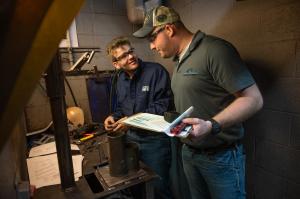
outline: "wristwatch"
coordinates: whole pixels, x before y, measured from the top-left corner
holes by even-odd
[[[211,133],[212,135],[216,135],[221,132],[222,129],[220,124],[218,122],[211,118],[212,119],[208,119],[208,121],[210,121],[212,125]]]

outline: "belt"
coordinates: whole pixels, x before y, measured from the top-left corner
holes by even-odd
[[[238,141],[231,144],[227,145],[221,145],[214,147],[210,148],[206,148],[202,149],[201,148],[197,148],[193,146],[185,144],[190,151],[194,153],[199,154],[214,155],[220,152],[230,149],[236,149],[241,143]]]

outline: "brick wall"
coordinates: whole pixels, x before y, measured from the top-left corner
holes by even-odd
[[[147,43],[142,40],[133,38],[132,34],[138,27],[132,24],[128,21],[126,9],[126,0],[86,0],[82,8],[75,19],[77,31],[78,43],[80,48],[100,48],[100,52],[96,52],[92,60],[91,64],[86,64],[81,68],[84,70],[90,70],[94,64],[97,65],[98,70],[102,71],[107,70],[114,70],[111,63],[105,52],[106,46],[110,40],[118,36],[126,36],[129,38],[137,52],[138,56],[144,60],[152,60],[153,55],[149,48]],[[38,84],[33,94],[30,101],[25,109],[27,125],[28,131],[34,131],[46,127],[51,120],[51,114],[49,104],[47,97],[39,85]],[[80,107],[83,109],[85,117],[85,122],[88,123],[92,121],[88,99],[85,80],[89,76],[78,76],[74,77],[68,77],[68,80],[74,93],[76,99]],[[68,106],[75,106],[69,90],[66,86],[66,102]],[[68,68],[70,64],[66,54],[62,61],[63,67]],[[74,63],[83,54],[81,53],[73,53]],[[40,116],[41,111],[45,113]],[[40,81],[43,85],[43,80]],[[102,106],[108,106],[107,104]]]
[[[265,104],[263,110],[245,123],[246,133],[244,141],[247,154],[247,186],[248,198],[262,199],[269,198],[299,198],[300,188],[300,77],[300,2],[296,0],[245,0],[241,1],[227,0],[168,0],[168,4],[175,8],[181,15],[183,21],[192,32],[200,29],[208,34],[212,34],[223,38],[234,44],[252,72],[262,92]],[[141,57],[146,60],[155,60],[165,65],[170,72],[172,72],[173,64],[171,60],[162,59],[150,52],[147,41],[134,39],[130,35],[137,28],[130,24],[127,19],[124,0],[87,0],[84,6],[76,18],[78,37],[80,47],[99,47],[104,51],[106,45],[113,37],[122,35],[129,36]],[[74,87],[76,96],[80,96],[89,111],[84,89],[85,81],[74,78],[77,83],[71,82]],[[103,51],[94,57],[99,70],[110,69],[111,65]],[[83,86],[75,86],[80,80]],[[67,92],[67,103],[71,100]],[[36,105],[30,103],[31,107]]]
[[[112,66],[110,61],[107,57],[105,52],[106,46],[112,39],[118,36],[125,36],[129,38],[136,50],[139,56],[143,59],[148,60],[152,58],[152,54],[148,47],[148,44],[141,40],[133,38],[132,35],[133,32],[137,27],[129,22],[127,17],[126,4],[126,0],[87,0],[84,6],[76,18],[77,31],[79,43],[79,47],[98,47],[101,49],[101,53],[98,53],[95,59],[99,69],[102,70],[111,70]]]
[[[269,198],[299,198],[300,190],[300,83],[299,75],[300,67],[300,2],[296,0],[267,0],[263,1],[255,0],[234,1],[230,0],[200,0],[196,1],[188,0],[179,1],[175,0],[170,0],[169,4],[179,12],[188,28],[194,31],[200,29],[208,34],[212,34],[223,38],[233,43],[237,48],[255,77],[264,97],[264,109],[245,123],[246,133],[244,141],[247,154],[247,186],[248,198],[264,199]]]

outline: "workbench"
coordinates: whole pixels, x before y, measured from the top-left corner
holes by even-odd
[[[109,174],[109,166],[107,156],[107,151],[106,133],[105,135],[99,136],[92,139],[79,146],[81,154],[85,157],[82,164],[83,176],[76,182],[76,186],[67,190],[63,191],[60,185],[53,185],[37,189],[34,195],[34,199],[65,199],[69,198],[76,199],[89,199],[104,198],[104,197],[135,186],[143,186],[143,198],[148,199],[154,199],[154,192],[152,184],[152,180],[158,177],[151,169],[144,164],[140,162],[140,168],[138,172],[129,172],[127,176],[119,177],[111,177]]]

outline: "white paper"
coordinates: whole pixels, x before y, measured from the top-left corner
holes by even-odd
[[[55,142],[52,142],[45,144],[35,147],[34,147],[30,150],[29,157],[34,157],[48,154],[55,153],[56,153],[56,146]],[[77,145],[73,144],[71,144],[71,150],[79,150],[79,147]]]
[[[172,137],[174,136],[181,137],[187,137],[189,133],[189,131],[183,131],[180,133],[176,135],[170,133],[170,130],[174,127],[181,122],[181,120],[185,118],[190,116],[190,115],[193,111],[193,106],[192,106],[175,119],[172,123],[167,123],[169,122],[165,121],[163,116],[153,114],[145,113],[139,113],[132,116],[121,122],[125,123],[127,125],[137,127],[135,128],[140,128],[152,131],[158,132],[162,132]]]
[[[38,188],[45,186],[57,184],[61,184],[58,165],[57,154],[55,153],[56,154],[51,154],[43,156],[39,156],[30,158],[27,159],[27,163],[30,181],[30,185],[35,185],[37,189]],[[82,164],[83,156],[81,155],[74,155],[76,156],[72,156],[73,167],[74,171],[74,177],[76,181],[78,180],[81,175],[82,177]]]
[[[123,121],[126,124],[142,128],[149,130],[158,132],[162,132],[170,126],[170,123],[169,123],[165,121],[163,116],[146,113],[139,113]]]

